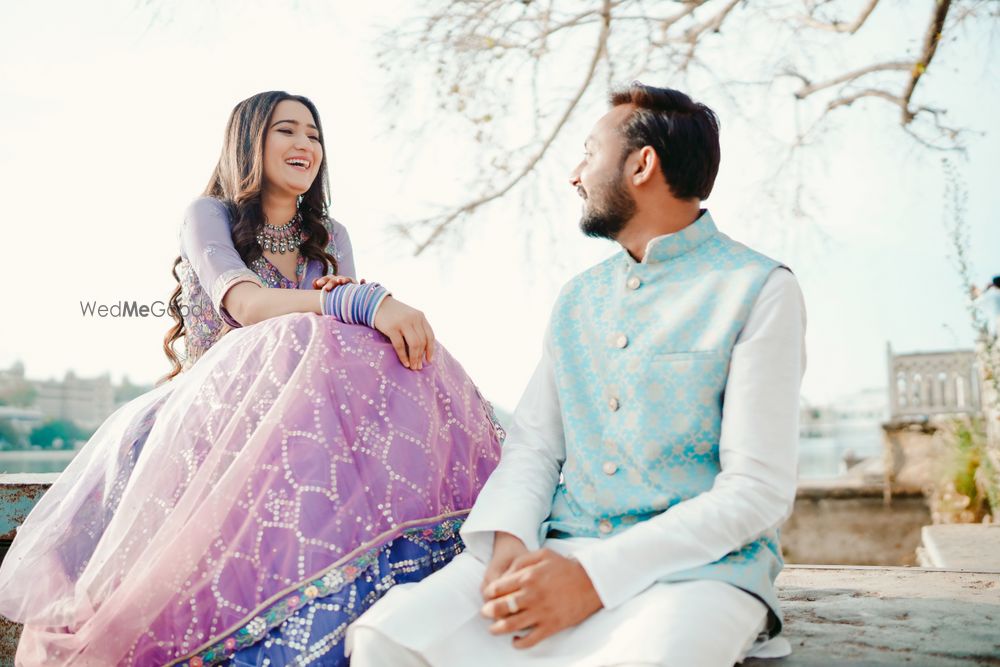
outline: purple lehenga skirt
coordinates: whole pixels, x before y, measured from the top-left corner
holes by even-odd
[[[0,614],[25,624],[16,659],[21,665],[76,665],[345,664],[342,641],[345,627],[396,582],[418,580],[448,562],[462,547],[457,530],[498,459],[502,432],[490,409],[460,365],[439,345],[433,363],[416,372],[402,367],[388,341],[374,330],[311,314],[292,314],[229,332],[188,371],[125,405],[106,420],[24,522],[0,570]]]

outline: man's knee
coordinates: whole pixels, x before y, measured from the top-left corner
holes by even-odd
[[[376,630],[368,627],[351,628],[349,632],[348,649],[350,653],[350,663],[352,667],[429,667],[431,666],[416,653],[405,647],[398,644]]]

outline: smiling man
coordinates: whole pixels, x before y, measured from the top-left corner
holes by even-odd
[[[611,95],[611,110],[596,123],[570,182],[584,200],[581,228],[586,234],[615,240],[623,250],[568,282],[554,306],[540,362],[516,410],[500,464],[486,484],[461,532],[468,551],[420,584],[397,586],[350,628],[354,667],[630,665],[728,667],[747,656],[787,655],[774,581],[782,566],[777,529],[791,512],[796,488],[799,389],[804,368],[805,309],[796,280],[787,268],[722,234],[701,204],[713,187],[720,159],[717,117],[681,92],[635,84]]]

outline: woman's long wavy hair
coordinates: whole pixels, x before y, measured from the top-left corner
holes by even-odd
[[[316,177],[309,189],[301,198],[299,205],[303,230],[308,238],[298,249],[306,259],[316,259],[322,262],[325,270],[331,268],[336,272],[336,259],[325,251],[329,238],[325,224],[329,194],[326,153],[321,122],[316,106],[309,99],[282,91],[270,91],[257,94],[237,104],[232,112],[227,125],[221,155],[203,195],[213,197],[224,203],[229,210],[234,246],[247,266],[263,255],[256,239],[257,233],[265,223],[261,200],[261,194],[264,181],[264,146],[266,134],[275,108],[283,100],[294,100],[309,108],[317,127],[323,155]],[[163,350],[174,367],[157,384],[168,381],[182,371],[182,363],[174,345],[186,335],[181,309],[181,288],[177,269],[183,258],[178,256],[173,264],[172,275],[178,283],[170,298],[168,309],[175,322],[164,338]]]

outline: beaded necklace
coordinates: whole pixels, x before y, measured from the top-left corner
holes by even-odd
[[[256,239],[262,250],[269,250],[273,253],[283,254],[287,252],[294,252],[305,240],[301,230],[302,216],[298,213],[287,223],[281,226],[272,226],[265,223],[257,233]]]

